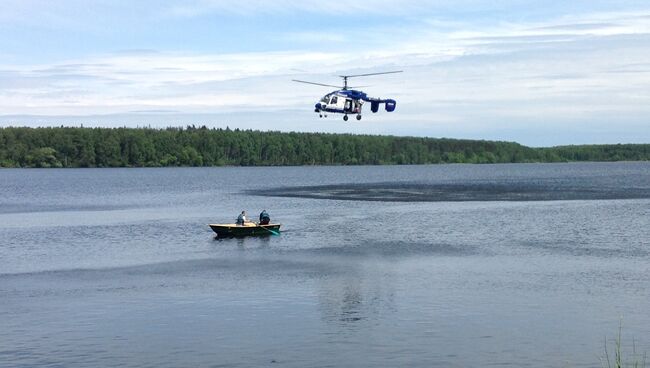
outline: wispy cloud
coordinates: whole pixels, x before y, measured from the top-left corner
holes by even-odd
[[[405,68],[404,74],[364,80],[370,95],[398,99],[398,113],[373,116],[369,124],[365,119],[354,128],[362,131],[416,134],[451,132],[460,136],[486,132],[485,123],[502,131],[518,132],[529,126],[561,131],[568,126],[588,126],[588,121],[606,128],[605,119],[615,119],[617,128],[637,129],[640,119],[650,116],[650,65],[646,60],[650,49],[650,11],[586,12],[525,21],[495,21],[433,16],[430,9],[422,11],[426,16],[418,17],[421,2],[409,1],[402,8],[404,24],[374,23],[357,25],[353,32],[332,32],[326,27],[273,30],[273,40],[291,47],[252,52],[169,49],[149,47],[116,47],[114,51],[97,52],[62,60],[13,63],[0,61],[0,115],[108,116],[141,121],[146,118],[177,121],[230,116],[241,126],[255,126],[260,118],[275,120],[277,129],[304,130],[306,119],[313,119],[311,107],[314,100],[330,90],[290,83],[293,77],[336,85],[340,73]],[[180,6],[164,1],[153,17],[199,17],[222,12],[238,14],[274,12],[276,7],[288,12],[332,14],[332,8],[324,2],[244,2],[234,10],[232,4],[221,1],[193,1]],[[391,14],[390,1],[366,2],[353,3],[347,10],[360,13]],[[52,5],[54,17],[64,23],[67,12]],[[442,1],[433,7],[452,7],[452,3]],[[118,3],[101,3],[101,7],[125,6]],[[343,125],[335,125],[326,129],[352,129]],[[398,119],[401,123],[398,128],[386,128]],[[304,44],[324,47],[297,47]]]
[[[217,12],[241,15],[262,14],[302,13],[306,12],[327,15],[349,16],[353,17],[368,14],[388,14],[397,15],[412,14],[416,11],[431,8],[431,4],[424,4],[420,1],[408,0],[402,0],[398,4],[393,1],[385,0],[361,0],[345,3],[345,6],[335,5],[328,1],[310,0],[296,1],[288,0],[276,0],[271,2],[262,0],[252,0],[236,3],[224,0],[189,0],[180,5],[176,4],[163,8],[163,14],[169,16],[192,17],[200,16]]]

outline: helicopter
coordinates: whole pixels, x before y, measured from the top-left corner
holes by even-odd
[[[363,91],[353,89],[361,87],[348,87],[348,78],[350,78],[399,73],[404,71],[395,71],[349,75],[339,75],[343,80],[343,87],[338,86],[293,79],[294,82],[309,84],[328,87],[341,88],[322,97],[315,105],[315,111],[321,118],[327,117],[327,113],[338,113],[343,114],[343,120],[348,122],[348,115],[356,114],[356,119],[360,121],[362,117],[361,113],[364,102],[369,102],[371,111],[375,113],[379,111],[380,104],[384,104],[386,112],[393,112],[396,107],[396,101],[393,99],[385,99],[368,97]]]

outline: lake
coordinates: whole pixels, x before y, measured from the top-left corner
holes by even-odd
[[[541,164],[245,168],[57,169],[0,170],[0,367],[239,367],[262,366],[295,367],[474,367],[497,366],[532,367],[600,367],[606,338],[611,345],[622,324],[624,352],[630,356],[634,339],[637,352],[650,351],[650,163]],[[282,225],[281,236],[216,240],[207,223],[233,222],[242,209],[254,217],[264,208]]]

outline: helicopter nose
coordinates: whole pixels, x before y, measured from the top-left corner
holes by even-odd
[[[315,106],[315,108],[317,111],[321,109],[322,106],[321,103],[316,103]]]

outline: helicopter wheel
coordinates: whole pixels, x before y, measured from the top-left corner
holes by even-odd
[[[359,113],[356,117],[356,120],[359,120],[357,121],[361,120],[362,117]]]
[[[318,116],[321,118],[323,118],[323,115],[321,114]]]
[[[348,121],[348,116],[346,115],[344,115],[343,119],[344,121]]]

